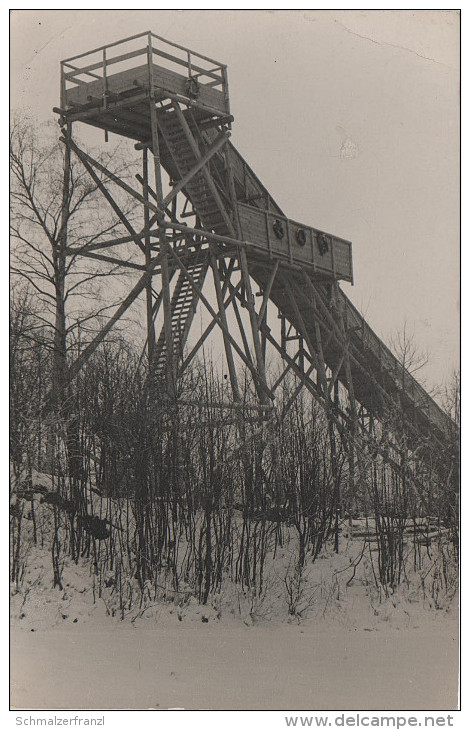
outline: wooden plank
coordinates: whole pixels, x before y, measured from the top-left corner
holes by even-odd
[[[143,91],[134,82],[136,81],[148,90],[148,65],[142,65],[134,68],[119,72],[108,76],[108,90],[117,94],[127,91]],[[102,81],[92,81],[88,85],[66,90],[66,104],[72,105],[75,103],[86,104],[88,96],[100,98],[102,87]]]
[[[223,85],[223,80],[221,79],[222,80],[213,81],[205,83],[204,84],[205,87],[215,87],[221,85]]]
[[[184,60],[172,55],[165,52],[160,49],[152,47],[152,51],[153,53],[170,61],[188,68],[188,62]],[[209,70],[207,70],[199,66],[192,64],[192,69],[193,69],[216,80],[221,80],[221,77]]]
[[[107,66],[133,58],[138,56],[143,55],[147,52],[146,46],[145,48],[130,52],[119,56],[106,59],[106,64]],[[88,73],[89,72],[103,67],[103,61],[101,61],[94,63],[82,68],[78,68],[75,71],[64,74],[65,80],[72,80],[75,76]]]
[[[151,37],[161,41],[167,45],[175,47],[183,51],[191,53],[191,55],[201,59],[222,68],[226,68],[226,66],[211,58],[201,54],[181,45],[157,35],[152,32],[150,32]]]
[[[266,231],[268,247],[269,255],[271,259],[272,257],[272,250],[271,233],[270,228],[269,217],[267,211],[266,211],[265,215]]]
[[[311,254],[312,260],[313,270],[316,271],[316,248],[315,250],[316,238],[313,229],[309,229],[310,246],[311,250]]]
[[[110,113],[125,108],[132,110],[141,102],[144,100],[148,100],[148,92],[143,93],[141,92],[129,98],[125,98],[114,101],[109,101],[106,113]],[[66,115],[69,121],[73,121],[77,120],[84,121],[89,118],[95,117],[103,112],[98,108],[87,109],[81,112],[69,112],[67,109],[54,107],[53,112]]]
[[[331,264],[334,277],[336,278],[336,269],[335,252],[336,246],[333,237],[330,238],[331,244]]]
[[[138,38],[148,37],[148,31],[146,31],[141,33],[133,35],[112,43],[100,46],[91,50],[68,58],[63,60],[62,63],[67,63],[93,54],[103,50],[127,43]]]
[[[220,116],[225,114],[227,110],[225,106],[219,108],[211,107],[207,105],[175,92],[172,92],[157,86],[154,91],[162,94],[162,98],[169,99],[177,103],[181,103],[189,107],[195,108],[212,116]]]
[[[262,304],[258,316],[258,330],[260,327],[267,309],[268,304],[271,293],[272,288],[279,266],[279,260],[277,260],[272,270],[266,287],[264,291]]]
[[[285,258],[292,264],[297,263],[312,266],[315,271],[334,274],[336,265],[336,274],[342,278],[351,279],[348,264],[344,255],[349,253],[350,243],[330,236],[329,255],[324,257],[319,257],[315,249],[317,233],[315,229],[266,210],[238,202],[239,214],[245,240],[265,248],[270,256],[281,256]],[[307,238],[305,246],[294,246],[294,232],[300,228],[305,230]],[[270,231],[275,220],[280,220],[284,228],[284,235],[282,239],[275,238]],[[338,252],[342,266],[333,261],[333,256]]]
[[[293,263],[292,240],[291,239],[291,229],[290,231],[291,226],[289,220],[286,219],[287,241],[288,248],[289,258],[290,263]]]
[[[96,74],[94,74],[90,72],[83,72],[87,75],[93,78],[97,79],[101,79],[101,77]],[[69,67],[74,71],[79,71],[79,68],[70,64],[65,64]],[[62,73],[62,79],[66,80],[65,79],[65,75],[66,74]]]
[[[132,262],[119,259],[101,254],[99,254],[81,249],[79,252],[81,256],[88,258],[94,259],[112,264],[118,266],[135,269],[141,271],[145,271],[145,266]],[[74,249],[68,249],[69,252]]]

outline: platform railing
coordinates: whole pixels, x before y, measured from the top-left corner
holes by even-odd
[[[218,87],[228,100],[227,69],[225,65],[176,43],[167,40],[151,32],[147,31],[66,59],[61,62],[61,107],[64,108],[66,103],[66,92],[71,88],[97,80],[101,81],[103,88],[103,96],[105,100],[108,90],[107,80],[110,75],[133,67],[136,58],[141,56],[145,59],[144,64],[150,64],[150,59],[156,58],[157,65],[172,69],[206,86]]]

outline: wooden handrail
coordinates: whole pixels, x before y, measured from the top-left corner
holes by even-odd
[[[78,68],[72,72],[65,73],[64,76],[67,80],[71,80],[75,76],[83,74],[89,74],[90,71],[103,67],[103,60],[82,68]],[[147,47],[146,47],[135,51],[134,51],[115,57],[107,59],[106,64],[108,66],[115,63],[121,62],[140,55],[147,53]],[[103,48],[103,52],[105,52],[107,48]]]
[[[222,80],[222,75],[218,76],[210,70],[206,70],[198,66],[191,62],[191,66],[188,66],[188,61],[179,58],[157,48],[152,48],[152,52],[157,55],[187,68],[196,70],[196,71],[200,72],[200,75],[206,75],[217,80]]]
[[[77,72],[77,75],[82,74],[88,75],[95,79],[101,80],[102,77],[96,74],[94,74],[89,71],[84,70],[72,65],[68,63],[63,63],[63,65],[66,65],[74,71]],[[66,78],[67,74],[63,73],[63,77]]]
[[[106,48],[110,48],[118,45],[126,43],[141,37],[148,36],[149,31],[141,33],[126,38],[109,44],[104,45],[63,60],[62,63],[66,63],[70,61],[76,60],[103,50]]]
[[[193,50],[166,39],[151,32],[152,37],[165,43],[169,45],[177,48],[185,52],[190,52],[191,56],[195,56],[210,63],[214,64],[218,67],[222,67],[226,68],[226,66],[211,58],[194,51]]]
[[[64,59],[63,59],[62,63],[67,63],[113,47],[124,44],[139,38],[147,37],[150,35],[157,40],[190,54],[195,57],[213,64],[218,68],[226,68],[226,66],[211,58],[203,55],[194,51],[193,50],[159,36],[150,31],[146,31],[141,33],[140,33],[115,42],[97,47],[89,51]]]

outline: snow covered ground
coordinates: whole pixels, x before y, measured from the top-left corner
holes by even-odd
[[[172,602],[161,602],[126,617],[124,621],[108,615],[110,603],[99,598],[94,602],[88,566],[68,561],[64,573],[64,590],[51,589],[49,552],[38,549],[30,562],[26,581],[11,599],[11,699],[13,708],[96,709],[143,708],[313,710],[453,710],[457,708],[458,668],[458,629],[456,601],[437,611],[417,595],[373,600],[361,581],[346,584],[351,572],[339,573],[345,580],[330,593],[324,588],[347,557],[331,555],[315,563],[314,569],[323,575],[323,587],[303,620],[290,619],[280,595],[272,606],[254,605],[248,599],[234,610],[234,599],[204,607],[193,600],[181,607]]]
[[[15,708],[164,709],[175,707],[189,709],[378,710],[454,710],[457,706],[458,641],[452,622],[430,621],[426,627],[399,630],[391,627],[368,631],[331,625],[272,625],[249,627],[208,624],[133,626],[109,622],[95,626],[62,626],[53,630],[31,632],[16,630],[12,631],[12,704]]]

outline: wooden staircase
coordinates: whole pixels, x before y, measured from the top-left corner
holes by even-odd
[[[182,360],[183,352],[189,333],[196,309],[198,297],[186,275],[180,272],[172,294],[171,303],[172,315],[171,319],[173,352],[173,362],[177,363]],[[197,285],[202,288],[209,265],[207,251],[203,251],[191,261],[185,262],[185,266]],[[157,377],[162,377],[165,373],[165,366],[167,355],[167,345],[164,326],[162,328],[155,347],[154,358],[154,372]]]
[[[194,120],[189,117],[175,111],[162,114],[158,119],[160,136],[163,141],[162,162],[175,180],[179,180],[193,168],[202,156],[204,151],[204,142],[200,136],[200,132]],[[187,184],[184,190],[191,201],[204,228],[220,235],[229,235],[231,223],[229,212],[230,204],[219,173],[215,170],[208,171],[204,166]],[[226,197],[226,204],[222,201]]]

